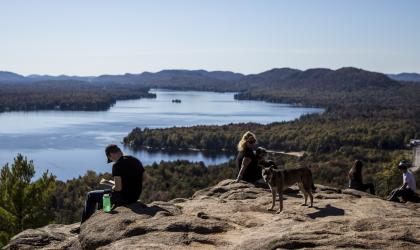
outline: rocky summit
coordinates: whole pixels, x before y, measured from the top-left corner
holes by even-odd
[[[313,209],[302,205],[303,199],[296,186],[288,189],[284,197],[284,212],[277,214],[266,210],[271,204],[271,192],[265,187],[242,182],[236,183],[232,180],[225,180],[212,187],[198,191],[189,199],[176,199],[166,202],[155,202],[146,205],[141,203],[118,207],[109,213],[98,211],[79,228],[79,223],[68,225],[49,225],[42,228],[26,230],[15,236],[4,249],[187,249],[352,249],[420,249],[420,205],[413,203],[402,204],[389,202],[362,192],[346,189],[344,190],[317,185]]]

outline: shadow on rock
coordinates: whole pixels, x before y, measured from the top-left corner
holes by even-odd
[[[346,212],[342,209],[332,206],[329,204],[327,204],[324,208],[320,208],[314,207],[315,208],[319,210],[319,211],[312,213],[308,214],[308,218],[309,217],[312,219],[325,217],[332,216],[343,216],[345,213]]]
[[[119,207],[124,207],[129,209],[136,214],[147,215],[152,217],[156,215],[157,213],[162,212],[165,214],[171,214],[169,211],[161,207],[156,205],[148,206],[140,202],[135,202],[137,203],[132,203],[124,205],[121,205],[113,207],[109,214],[116,214],[120,213],[115,209]]]
[[[287,189],[283,191],[283,193],[296,198],[300,198],[304,197],[300,194],[300,190],[298,189],[287,188]]]
[[[155,216],[158,212],[170,213],[169,211],[161,207],[155,205],[149,206],[139,202],[135,203],[134,203],[126,205],[125,207],[129,208],[133,212],[137,214],[143,214],[151,216]]]

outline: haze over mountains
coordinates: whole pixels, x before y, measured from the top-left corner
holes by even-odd
[[[389,77],[395,80],[402,81],[413,81],[420,82],[420,74],[416,73],[401,73],[399,74],[388,74]]]

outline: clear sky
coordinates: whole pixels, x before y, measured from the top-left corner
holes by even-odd
[[[318,67],[339,68],[345,66],[351,66],[388,73],[405,72],[420,72],[420,0],[292,0],[286,1],[238,0],[190,0],[145,1],[113,0],[0,0],[0,69],[25,74],[54,74],[87,75],[152,72],[164,69],[191,69],[228,70],[244,73],[256,73],[277,67],[289,67],[303,69]]]

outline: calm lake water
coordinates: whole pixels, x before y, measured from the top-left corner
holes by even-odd
[[[304,114],[322,112],[324,109],[296,107],[285,104],[276,104],[259,101],[240,101],[234,100],[234,93],[224,93],[185,91],[151,90],[157,95],[157,99],[146,99],[119,101],[107,111],[92,112],[78,111],[44,111],[0,113],[0,166],[11,162],[18,152],[34,161],[37,178],[47,169],[62,180],[69,179],[83,175],[88,170],[93,170],[99,172],[110,172],[112,166],[107,164],[104,149],[106,145],[113,143],[121,145],[123,138],[135,127],[146,128],[157,128],[177,126],[210,125],[219,125],[231,123],[254,122],[265,124],[277,121],[284,121],[293,120]],[[202,161],[207,165],[222,163],[230,159],[232,155],[222,153],[212,154],[191,151],[185,152],[172,152],[143,150],[134,152],[127,148],[123,148],[125,153],[137,156],[146,166],[155,162],[183,159],[194,161]],[[180,99],[182,103],[172,103],[172,99]]]

